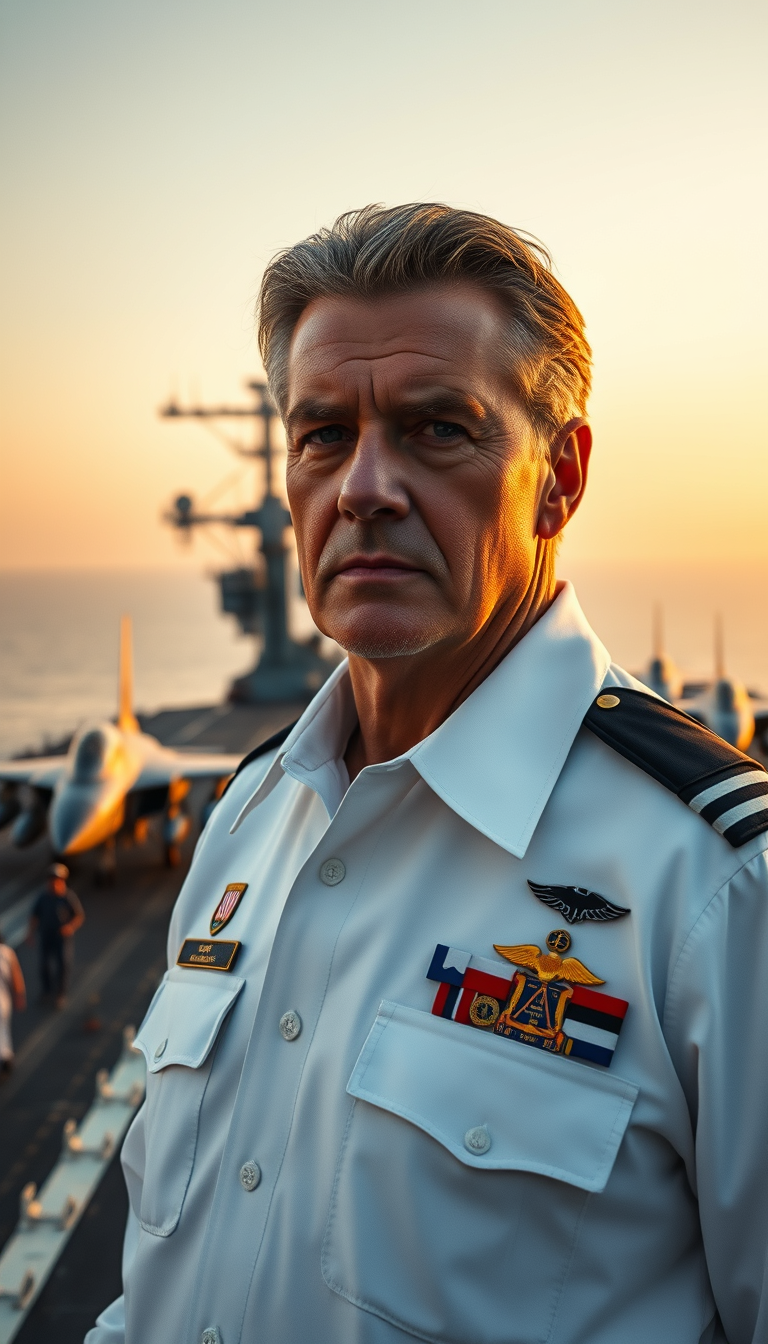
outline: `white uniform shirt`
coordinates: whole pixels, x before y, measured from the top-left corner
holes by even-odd
[[[411,1337],[448,1344],[764,1344],[768,1337],[768,1068],[768,875],[764,835],[737,850],[670,792],[580,726],[600,687],[637,684],[613,666],[566,585],[547,613],[440,729],[397,760],[364,769],[349,787],[342,755],[356,718],[345,664],[325,684],[276,756],[257,760],[240,774],[211,818],[176,906],[169,937],[169,970],[138,1036],[149,1065],[147,1100],[126,1138],[123,1159],[132,1207],[125,1253],[125,1297],[104,1312],[87,1344],[393,1344]],[[533,896],[527,880],[586,887],[632,913],[612,922],[575,924],[571,951],[629,1008],[610,1069],[564,1058],[430,1014],[437,987],[425,975],[438,942],[494,960],[493,943],[539,945],[564,921]],[[236,913],[222,935],[244,945],[231,973],[180,969],[174,964],[184,938],[209,938],[209,921],[228,881],[249,883]],[[279,1025],[287,1011],[299,1015],[300,1033],[287,1040]],[[488,1139],[467,1148],[465,1135],[479,1128]]]
[[[5,1062],[12,1061],[14,1057],[11,1029],[13,1001],[14,964],[16,960],[16,953],[6,944],[0,942],[0,1061]]]

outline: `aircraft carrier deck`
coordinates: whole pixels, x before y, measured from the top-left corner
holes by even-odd
[[[27,984],[29,1007],[14,1017],[15,1071],[0,1087],[0,1249],[12,1234],[18,1221],[20,1192],[29,1181],[41,1186],[61,1156],[63,1126],[68,1119],[81,1120],[93,1102],[98,1070],[112,1068],[121,1053],[123,1028],[140,1022],[165,967],[165,941],[170,912],[186,872],[197,833],[196,826],[184,846],[182,866],[171,870],[162,867],[160,836],[151,833],[145,846],[118,848],[116,879],[107,886],[97,882],[97,858],[92,852],[73,862],[70,884],[82,900],[87,920],[76,936],[74,965],[68,1004],[60,1011],[39,1005],[36,951],[22,943],[17,949]],[[14,1338],[21,1344],[79,1344],[99,1313],[120,1291],[120,1255],[127,1204],[119,1162],[116,1154],[42,1291]],[[141,719],[141,727],[166,745],[244,754],[301,713],[301,704],[227,705],[165,711]],[[51,856],[46,838],[21,851],[10,846],[6,831],[0,839],[0,926],[9,938],[25,924],[30,900],[41,884]],[[205,800],[198,787],[191,795],[193,815]]]

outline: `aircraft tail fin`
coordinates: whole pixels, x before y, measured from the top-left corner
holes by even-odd
[[[715,676],[717,680],[721,680],[725,678],[726,674],[725,670],[724,641],[722,616],[719,612],[715,617],[714,637],[715,667]]]
[[[665,653],[664,644],[664,636],[663,609],[660,603],[654,603],[653,614],[653,634],[652,638],[653,652],[653,658],[658,659],[663,658]]]
[[[118,727],[125,732],[139,732],[139,725],[133,713],[132,703],[133,697],[132,634],[132,625],[130,616],[124,615],[121,619],[119,661],[119,684]]]

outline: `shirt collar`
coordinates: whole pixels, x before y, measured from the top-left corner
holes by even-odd
[[[610,663],[609,654],[588,625],[571,584],[566,582],[549,609],[462,705],[429,736],[398,758],[398,762],[409,760],[427,784],[461,817],[516,857],[522,858],[588,709],[604,679]],[[332,816],[346,788],[342,756],[356,719],[346,661],[335,670],[287,738],[282,751],[236,819],[232,831],[272,791],[284,771],[315,789]],[[392,769],[391,761],[368,770]]]
[[[357,719],[348,671],[348,660],[344,659],[334,670],[296,723],[257,788],[246,801],[229,832],[234,834],[248,814],[268,796],[286,772],[315,790],[322,797],[330,816],[334,812],[349,781],[343,763],[343,753]],[[341,793],[332,806],[333,794],[340,789]]]
[[[599,690],[610,664],[609,654],[588,625],[570,583],[565,583],[552,605],[469,698],[441,726],[412,751],[412,763],[432,789],[459,815],[516,857],[522,858],[588,709]]]

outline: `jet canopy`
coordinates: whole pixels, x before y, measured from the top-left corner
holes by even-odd
[[[122,752],[122,742],[120,734],[110,725],[104,724],[84,729],[75,739],[71,747],[72,761],[72,779],[79,783],[89,783],[101,779]]]

